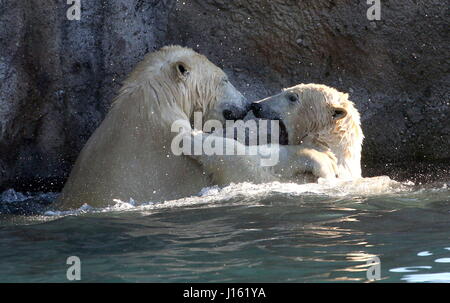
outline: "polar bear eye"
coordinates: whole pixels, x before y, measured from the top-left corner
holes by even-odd
[[[294,94],[289,94],[288,96],[288,100],[291,102],[297,102],[298,100],[298,96]]]
[[[174,71],[175,71],[179,78],[183,79],[181,80],[186,80],[190,73],[190,68],[183,62],[176,62],[173,66]]]
[[[186,75],[188,72],[186,68],[181,64],[179,64],[178,67],[179,71],[182,75]]]

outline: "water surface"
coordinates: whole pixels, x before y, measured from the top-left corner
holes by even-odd
[[[374,191],[358,187],[314,184],[301,185],[273,183],[261,185],[239,184],[222,188],[207,188],[196,197],[139,206],[134,206],[133,201],[119,202],[112,208],[95,209],[85,206],[74,212],[51,211],[51,203],[57,195],[52,193],[26,194],[10,191],[3,193],[0,207],[0,282],[66,282],[67,257],[78,256],[81,260],[81,279],[85,282],[339,282],[367,282],[367,260],[378,257],[381,263],[381,282],[450,282],[450,192],[447,182]]]

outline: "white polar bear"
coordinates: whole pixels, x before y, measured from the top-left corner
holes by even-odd
[[[361,150],[364,137],[360,124],[360,115],[352,102],[348,100],[348,95],[328,86],[316,84],[301,84],[284,90],[280,94],[252,103],[252,110],[257,118],[280,121],[279,141],[282,145],[274,144],[254,146],[248,146],[216,134],[200,134],[186,135],[187,142],[192,141],[198,144],[207,142],[210,136],[219,141],[225,149],[234,149],[236,156],[218,155],[212,156],[192,155],[212,177],[216,183],[223,185],[242,182],[265,183],[274,181],[304,183],[317,182],[325,188],[336,188],[341,192],[361,194],[378,194],[393,190],[401,190],[409,188],[385,176],[361,178]],[[263,159],[278,159],[277,165],[269,166],[261,165]]]
[[[326,85],[314,84],[300,84],[283,90],[280,94],[252,103],[252,109],[256,117],[268,119],[276,119],[280,121],[283,137],[279,139],[290,145],[296,145],[318,149],[328,150],[336,156],[338,169],[337,176],[342,179],[354,179],[361,178],[361,153],[364,136],[360,124],[360,115],[353,103],[348,99],[348,95]]]
[[[239,91],[229,82],[225,73],[206,58],[190,49],[177,46],[168,46],[148,55],[137,66],[125,81],[107,116],[90,138],[81,152],[59,198],[57,206],[64,209],[72,209],[80,207],[85,203],[95,207],[102,207],[112,204],[114,199],[127,201],[131,198],[138,202],[175,199],[196,194],[206,186],[212,185],[210,179],[199,163],[189,157],[172,155],[171,142],[174,135],[171,131],[171,125],[178,120],[191,121],[194,112],[201,112],[205,120],[214,119],[223,122],[227,119],[242,119],[249,110],[249,104]]]
[[[361,167],[360,163],[362,142],[364,137],[360,124],[360,115],[347,95],[325,85],[311,84],[301,84],[284,90],[280,94],[252,103],[252,110],[257,118],[276,120],[280,123],[279,141],[282,145],[275,144],[256,146],[246,146],[233,140],[222,138],[224,146],[230,146],[235,149],[234,153],[243,156],[221,155],[210,156],[196,155],[191,156],[202,164],[215,180],[215,182],[223,185],[231,183],[246,182],[262,183],[273,181],[287,181],[301,183],[316,182],[318,178],[354,180],[361,178]],[[260,166],[262,155],[268,155],[278,153],[278,164],[271,166]],[[186,138],[195,141],[205,141],[205,134],[197,134]]]

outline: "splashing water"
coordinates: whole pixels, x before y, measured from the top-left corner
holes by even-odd
[[[320,180],[318,184],[269,183],[257,185],[248,183],[232,184],[223,188],[215,187],[205,188],[196,196],[171,201],[138,203],[132,200],[126,201],[116,200],[113,206],[97,209],[86,204],[75,211],[60,211],[51,208],[58,193],[20,193],[10,189],[0,196],[0,282],[66,282],[66,258],[77,255],[82,261],[82,280],[86,282],[136,282],[294,282],[367,281],[367,261],[376,256],[381,260],[381,282],[450,282],[449,266],[450,254],[450,191],[446,182],[418,186],[408,183],[397,183],[386,177],[365,178],[355,182]]]
[[[321,196],[325,195],[337,197],[361,195],[366,195],[385,194],[409,190],[412,185],[411,183],[399,183],[392,180],[389,177],[383,176],[382,177],[364,178],[354,181],[331,180],[319,179],[318,183],[301,184],[273,182],[260,185],[249,183],[232,184],[223,188],[216,186],[203,188],[197,196],[161,202],[149,202],[137,204],[131,197],[129,201],[113,200],[116,203],[112,206],[99,209],[93,208],[86,204],[74,211],[46,211],[44,215],[54,216],[75,215],[87,212],[107,212],[140,211],[192,206],[206,206],[210,207],[219,206],[230,201],[234,201],[234,204],[252,204],[256,201],[268,198],[274,195],[282,195],[293,196],[312,195]]]

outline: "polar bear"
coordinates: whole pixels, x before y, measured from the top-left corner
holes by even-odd
[[[218,155],[207,157],[203,155],[195,155],[191,156],[201,163],[206,171],[211,174],[216,183],[223,185],[242,182],[264,183],[274,181],[304,183],[317,182],[318,178],[348,180],[355,180],[361,178],[361,168],[360,163],[362,142],[364,138],[360,124],[360,115],[346,94],[339,92],[335,89],[324,85],[314,84],[301,84],[284,90],[280,94],[252,103],[252,110],[257,118],[275,120],[279,122],[279,144],[248,146],[226,138],[219,142],[227,149],[234,148],[235,155]],[[278,162],[271,166],[264,166],[260,165],[262,157],[278,153]],[[205,136],[210,140],[207,134],[197,134],[186,137],[190,140],[206,142]]]
[[[132,199],[137,202],[175,199],[196,194],[205,186],[211,185],[211,180],[199,163],[188,157],[178,157],[173,155],[170,148],[173,135],[171,125],[178,120],[185,120],[188,128],[194,112],[201,112],[205,120],[212,119],[220,121],[242,119],[249,110],[250,104],[243,96],[229,81],[225,73],[203,56],[190,49],[177,46],[167,46],[146,56],[136,67],[125,81],[105,119],[92,135],[81,152],[57,202],[57,207],[64,209],[75,209],[86,203],[94,207],[102,207],[112,204],[114,199],[125,201]]]
[[[337,159],[331,151],[320,146],[315,146],[311,144],[307,146],[270,144],[266,145],[257,145],[247,146],[238,141],[229,138],[225,138],[215,134],[203,134],[186,134],[184,142],[188,144],[201,144],[207,141],[222,141],[221,145],[224,146],[223,150],[233,150],[231,154],[225,153],[210,155],[191,155],[189,156],[201,163],[204,169],[211,177],[214,184],[221,186],[227,185],[231,183],[239,183],[248,182],[257,184],[276,181],[283,182],[307,183],[316,182],[319,178],[336,180],[338,170],[337,165]],[[273,160],[275,157],[277,161],[269,165],[264,164],[268,159]]]
[[[361,153],[364,136],[361,127],[359,112],[348,98],[348,94],[340,92],[329,86],[318,84],[300,84],[283,90],[280,94],[252,103],[252,110],[257,118],[275,119],[280,121],[281,134],[280,142],[293,146],[298,145],[306,148],[311,147],[318,149],[322,148],[333,153],[337,160],[337,177],[341,179],[356,179],[361,178]],[[303,153],[299,148],[298,153]]]
[[[403,184],[391,179],[387,176],[381,176],[366,178],[362,178],[361,169],[361,153],[364,136],[361,126],[360,115],[353,102],[349,100],[348,95],[328,86],[319,84],[300,84],[283,90],[280,94],[252,103],[252,110],[257,118],[276,119],[280,124],[280,142],[294,148],[289,150],[303,159],[310,152],[326,154],[331,152],[336,158],[336,178],[326,177],[317,181],[323,185],[338,189],[342,192],[362,194],[377,194],[400,190],[408,189],[408,185]],[[292,169],[286,171],[292,174]]]

